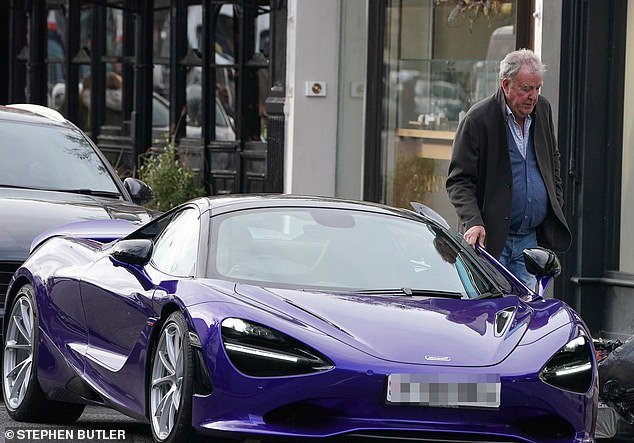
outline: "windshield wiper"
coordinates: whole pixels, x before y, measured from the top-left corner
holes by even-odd
[[[21,189],[34,190],[41,190],[41,188],[24,186],[8,184],[0,184],[0,187],[9,188]]]
[[[93,190],[85,188],[81,188],[77,189],[49,189],[52,191],[64,192],[80,194],[85,195],[117,198],[121,196],[120,192],[109,191]]]
[[[94,190],[86,188],[70,189],[48,188],[23,186],[7,184],[0,184],[0,187],[19,189],[35,190],[40,191],[44,191],[63,192],[80,194],[85,195],[118,198],[121,196],[121,193],[114,191],[110,191]]]
[[[438,297],[460,299],[464,298],[463,294],[459,292],[424,289],[415,289],[404,287],[400,288],[390,289],[375,289],[352,291],[354,293],[366,295],[390,295],[399,296],[403,295],[410,296],[415,296]]]

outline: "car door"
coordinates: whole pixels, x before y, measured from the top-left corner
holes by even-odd
[[[85,313],[88,333],[88,347],[86,355],[86,377],[107,389],[126,406],[135,409],[142,407],[144,396],[144,376],[147,341],[157,316],[152,303],[153,294],[162,281],[152,281],[150,274],[163,281],[163,276],[159,277],[156,268],[169,275],[169,279],[176,280],[185,274],[184,269],[193,269],[196,259],[189,257],[190,251],[197,251],[199,214],[196,208],[187,208],[168,216],[169,224],[153,239],[155,243],[151,262],[143,266],[123,265],[107,255],[98,260],[84,275],[81,282],[81,295]],[[188,239],[196,237],[196,244],[189,248]],[[165,218],[156,222],[157,226],[164,224]],[[148,227],[147,232],[154,231]]]

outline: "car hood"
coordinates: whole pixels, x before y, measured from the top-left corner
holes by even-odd
[[[368,296],[352,294],[332,293],[257,288],[252,286],[236,285],[236,292],[259,301],[284,312],[293,312],[298,319],[310,324],[358,349],[381,359],[403,363],[463,366],[488,366],[496,364],[505,359],[519,343],[530,326],[533,309],[516,296],[501,297],[478,300],[459,300],[442,298],[395,296]],[[509,317],[503,312],[512,312]]]
[[[123,219],[135,223],[144,223],[152,218],[146,209],[132,203],[114,199],[62,192],[6,188],[0,188],[0,260],[23,261],[28,255],[32,240],[40,233],[51,228],[71,222],[86,220],[113,219]]]

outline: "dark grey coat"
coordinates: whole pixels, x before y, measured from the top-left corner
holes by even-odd
[[[459,231],[463,233],[473,226],[482,225],[486,229],[485,246],[496,258],[501,255],[509,231],[512,199],[512,176],[508,142],[504,94],[500,87],[495,94],[473,105],[460,123],[454,140],[446,187],[451,201],[456,209],[459,219]],[[560,172],[560,155],[555,138],[550,103],[541,95],[532,115],[533,121],[531,127],[537,161],[549,198],[549,208],[545,220],[537,229],[538,245],[560,252],[567,250],[571,242],[571,235],[563,214],[563,193]]]

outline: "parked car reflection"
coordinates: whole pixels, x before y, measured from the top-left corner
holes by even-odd
[[[200,85],[189,85],[187,93],[188,100],[187,105],[186,128],[186,137],[193,138],[200,138],[202,131],[202,117]],[[227,114],[218,98],[215,99],[215,140],[234,141],[236,137],[232,118]],[[153,132],[169,132],[169,101],[165,98],[155,92],[153,95],[153,111],[152,120]]]
[[[437,118],[443,118],[453,121],[457,121],[460,112],[467,109],[467,97],[465,93],[458,84],[441,80],[428,80],[419,78],[415,81],[414,90],[414,101],[416,105],[416,110],[418,114],[431,115]]]
[[[105,101],[105,119],[104,124],[110,126],[119,126],[123,124],[121,86],[121,77],[114,73],[109,73],[106,78]],[[185,118],[186,131],[186,137],[197,138],[201,137],[202,130],[201,111],[201,94],[199,85],[189,85],[187,93],[187,114]],[[152,94],[152,126],[155,139],[170,132],[170,104],[168,100],[156,92]],[[227,113],[217,97],[215,103],[215,140],[232,141],[236,140],[233,120]],[[91,80],[88,76],[80,86],[80,112],[78,126],[85,131],[90,131],[91,90]],[[58,83],[51,91],[51,103],[56,110],[63,112],[66,87],[64,83]]]
[[[434,73],[419,69],[401,69],[400,71],[391,73],[389,78],[391,86],[400,92],[399,100],[394,102],[398,107],[399,124],[403,126],[414,125],[429,129],[454,129],[460,118],[461,112],[466,112],[470,106],[470,98],[463,85],[460,81],[454,80],[440,72]],[[384,103],[389,109],[391,102]],[[398,111],[396,109],[392,109],[390,113]]]

